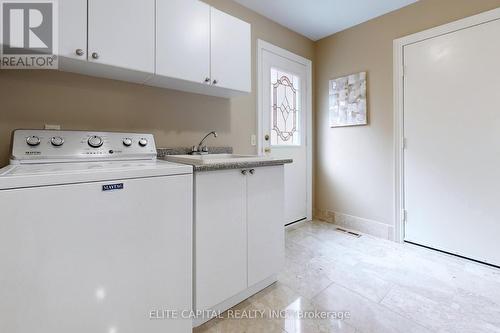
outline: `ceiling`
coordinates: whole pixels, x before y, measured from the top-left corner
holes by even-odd
[[[317,40],[371,19],[382,15],[408,5],[418,0],[301,0],[233,0],[236,2],[292,30],[313,40]]]

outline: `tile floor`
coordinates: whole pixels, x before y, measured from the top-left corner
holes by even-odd
[[[500,332],[500,270],[408,244],[399,244],[364,235],[358,238],[337,231],[335,225],[316,221],[286,230],[286,264],[278,282],[236,306],[233,310],[264,310],[258,319],[214,319],[193,331],[197,333],[206,332],[284,333],[369,332],[434,332],[467,333]],[[344,319],[298,319],[295,311],[314,311],[347,312],[351,317]],[[286,316],[273,316],[271,310],[286,310]]]

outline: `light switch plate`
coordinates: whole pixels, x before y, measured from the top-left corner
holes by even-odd
[[[257,135],[253,134],[251,136],[251,144],[252,146],[256,146],[256,136]]]
[[[61,130],[61,126],[60,125],[46,124],[45,123],[44,129],[47,130]]]

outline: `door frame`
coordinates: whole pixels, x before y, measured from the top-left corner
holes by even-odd
[[[263,155],[263,114],[264,110],[263,99],[261,88],[261,84],[263,77],[262,69],[263,71],[262,61],[263,51],[267,51],[305,66],[307,79],[306,92],[306,106],[308,110],[305,121],[306,123],[306,137],[305,141],[306,147],[306,165],[307,197],[307,221],[312,220],[312,169],[313,165],[312,158],[312,143],[313,145],[312,126],[312,61],[258,38],[257,43],[257,130],[257,155]]]
[[[446,24],[417,33],[397,39],[393,40],[393,80],[394,130],[393,134],[394,138],[394,168],[395,172],[394,185],[394,240],[400,243],[404,242],[406,215],[404,204],[405,195],[404,172],[404,151],[405,147],[404,126],[404,77],[405,73],[404,62],[404,48],[405,46],[475,26],[500,19],[500,8],[491,10]]]

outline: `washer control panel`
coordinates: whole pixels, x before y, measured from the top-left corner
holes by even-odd
[[[153,134],[126,133],[104,132],[71,131],[49,130],[16,130],[13,134],[11,160],[20,163],[43,163],[44,161],[57,162],[66,162],[88,160],[107,160],[152,159],[156,159],[156,148]]]

